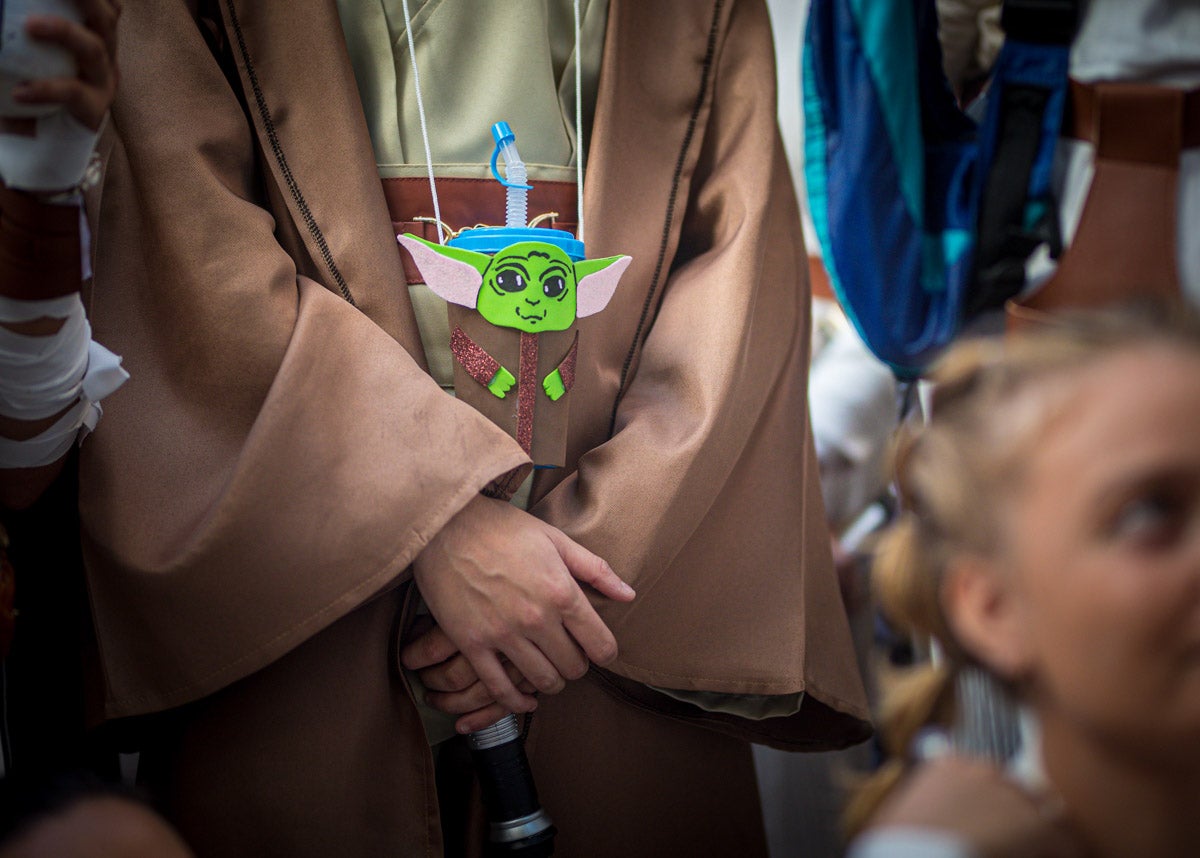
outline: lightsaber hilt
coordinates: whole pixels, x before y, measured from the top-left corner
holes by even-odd
[[[557,829],[540,805],[516,716],[509,715],[489,727],[466,736],[480,782],[489,825],[488,853],[492,855],[518,855],[522,858],[540,858],[553,855],[553,840]]]

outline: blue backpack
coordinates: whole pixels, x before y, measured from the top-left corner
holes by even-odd
[[[983,120],[977,124],[960,109],[943,74],[934,0],[811,0],[803,54],[806,177],[809,201],[827,270],[840,303],[870,349],[902,379],[917,378],[972,317],[1004,305],[1023,285],[1025,260],[1037,245],[1048,241],[1053,256],[1061,249],[1051,191],[1053,156],[1066,98],[1068,50],[1078,23],[1078,0],[1008,0],[1002,10],[1006,41],[992,72]]]

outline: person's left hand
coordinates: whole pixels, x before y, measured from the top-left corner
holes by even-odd
[[[497,702],[480,679],[469,662],[436,623],[404,647],[401,656],[402,663],[408,668],[415,671],[428,692],[426,702],[435,709],[450,715],[461,716],[456,721],[456,729],[461,733],[468,733],[488,727],[509,713],[508,708]],[[537,690],[511,663],[505,661],[503,665],[511,681],[522,693],[535,694]]]
[[[75,58],[78,72],[76,76],[49,78],[22,82],[14,87],[12,95],[16,102],[33,105],[60,105],[79,122],[92,131],[97,131],[114,98],[119,76],[117,64],[117,24],[121,10],[120,0],[75,0],[83,15],[83,24],[54,15],[30,15],[26,21],[26,32],[34,39],[63,48]]]

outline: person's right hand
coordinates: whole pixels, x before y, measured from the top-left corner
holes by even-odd
[[[1083,858],[1087,853],[1081,841],[1068,824],[1061,802],[1049,795],[1036,795],[1022,788],[996,766],[978,759],[950,755],[922,763],[882,805],[871,822],[868,831],[892,827],[928,829],[955,837],[981,858]]]
[[[12,94],[15,101],[26,104],[60,105],[88,130],[97,131],[114,98],[119,76],[117,65],[117,24],[121,10],[120,0],[76,0],[84,19],[82,24],[55,15],[30,15],[26,22],[27,33],[34,39],[63,48],[74,57],[78,71],[76,76],[27,81],[17,85]]]
[[[601,558],[574,542],[558,529],[504,502],[478,496],[453,517],[414,561],[414,578],[438,626],[468,662],[493,699],[513,713],[533,711],[537,701],[520,691],[501,662],[502,656],[537,689],[550,694],[561,690],[566,680],[579,678],[587,671],[588,661],[604,666],[617,656],[616,640],[592,607],[578,582],[589,584],[606,597],[629,602],[636,595]],[[416,667],[413,654],[405,658],[406,667]]]

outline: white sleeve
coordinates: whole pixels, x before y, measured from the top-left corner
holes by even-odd
[[[967,843],[955,836],[934,829],[895,826],[871,829],[854,840],[845,858],[977,858],[976,854]]]

